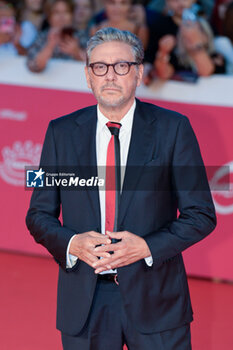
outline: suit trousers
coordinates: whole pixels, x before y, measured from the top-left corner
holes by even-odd
[[[126,314],[123,304],[119,288],[114,282],[102,280],[98,280],[92,306],[86,323],[81,332],[76,336],[70,336],[62,333],[63,350],[122,350],[125,343],[129,350],[191,350],[191,346],[190,323],[181,327],[157,333],[147,334],[140,333],[134,326]]]

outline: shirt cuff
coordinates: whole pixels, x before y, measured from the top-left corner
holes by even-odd
[[[151,256],[144,258],[145,261],[148,266],[151,267],[153,264],[153,260],[152,256]]]
[[[72,268],[76,263],[78,259],[78,257],[71,254],[69,254],[69,251],[71,243],[73,239],[76,235],[73,235],[70,240],[67,247],[66,256],[66,268]]]

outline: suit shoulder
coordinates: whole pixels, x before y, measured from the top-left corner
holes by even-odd
[[[184,122],[189,123],[189,119],[184,115],[180,113],[173,110],[161,107],[158,106],[151,103],[143,102],[140,101],[139,106],[143,113],[146,113],[148,118],[153,119],[157,119],[159,122],[164,123],[168,123],[179,124],[180,122]]]
[[[62,116],[59,117],[51,120],[49,124],[53,126],[55,128],[73,128],[75,121],[80,118],[84,119],[89,117],[88,116],[96,110],[96,105],[92,105],[75,111],[66,115]]]

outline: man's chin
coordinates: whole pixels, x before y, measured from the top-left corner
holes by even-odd
[[[99,104],[107,108],[113,108],[121,106],[124,102],[124,98],[106,98],[100,97],[98,103],[99,101]]]

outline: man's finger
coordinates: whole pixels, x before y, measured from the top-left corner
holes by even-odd
[[[97,268],[101,268],[105,266],[110,265],[111,261],[112,263],[111,257],[112,256],[101,259],[98,259],[98,261],[93,261],[92,266],[92,267],[96,269]]]
[[[125,238],[125,231],[121,231],[115,232],[106,231],[106,233],[109,237],[113,238],[122,239],[124,236]]]
[[[101,233],[94,231],[90,231],[88,232],[89,234],[90,235],[94,237],[109,237]]]
[[[107,244],[96,247],[94,249],[95,252],[105,252],[121,250],[126,246],[121,242],[117,242],[119,243],[109,244]]]
[[[97,256],[94,255],[90,253],[86,252],[85,256],[84,256],[80,259],[82,260],[90,266],[93,267],[93,263],[100,261]],[[106,270],[107,270],[110,268],[104,267],[103,266],[103,271]]]
[[[108,258],[112,255],[107,252],[95,252],[93,249],[93,255],[97,257]]]
[[[102,240],[104,240],[105,244],[111,243],[111,240],[110,240],[108,235],[104,235],[104,234],[93,231],[90,231],[89,234],[91,237],[96,238]]]
[[[121,258],[115,260],[115,261],[108,265],[107,266],[108,269],[113,269],[113,270],[120,267],[128,265],[134,262],[133,260],[126,259],[125,257],[121,257]],[[98,267],[95,269],[95,273],[97,273],[97,274],[103,271],[103,267],[101,266],[102,267]]]
[[[93,263],[98,262],[99,259],[95,256],[90,253],[86,252],[86,253],[82,258],[81,256],[81,260],[82,260],[92,267],[93,265]]]
[[[115,269],[120,267],[123,266],[130,264],[132,262],[128,259],[125,259],[125,257],[122,257],[122,258],[115,260],[110,266],[111,269]]]
[[[129,264],[130,263],[129,261],[127,262],[123,256],[121,259],[118,259],[110,264],[111,265],[106,265],[107,269],[115,269],[121,266],[124,266]],[[104,268],[106,271],[106,268],[102,266],[100,267],[99,267],[95,269],[95,273],[97,273],[97,274],[103,271]]]
[[[105,266],[106,267],[99,268],[99,269],[94,271],[95,274],[98,274],[105,271],[109,270],[109,268]]]
[[[103,236],[105,237],[94,237],[90,238],[92,239],[94,245],[103,244],[111,244],[111,239],[110,241],[109,237]]]
[[[118,252],[115,253],[110,255],[110,257],[107,257],[94,262],[92,265],[93,268],[100,268],[104,266],[107,266],[108,268],[112,268],[111,267],[115,262],[117,260],[120,258],[125,256],[126,255]]]

